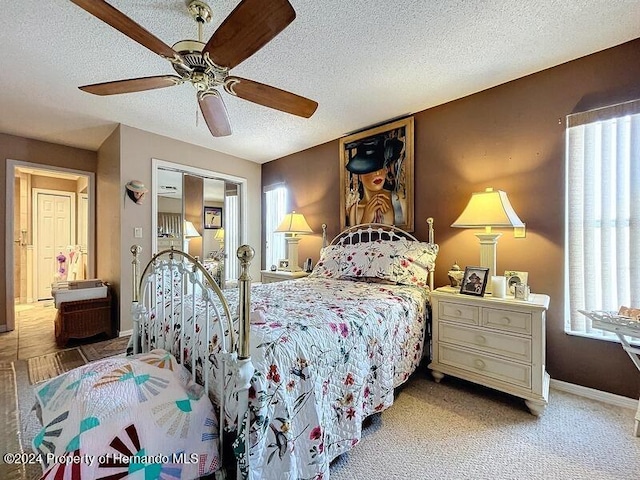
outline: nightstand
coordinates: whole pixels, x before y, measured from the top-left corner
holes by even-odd
[[[305,277],[309,275],[309,273],[304,271],[291,272],[285,271],[279,271],[261,270],[261,283],[270,283],[282,281],[287,280],[297,279]]]
[[[532,415],[540,415],[548,403],[549,377],[545,368],[545,319],[550,300],[547,295],[532,294],[527,302],[510,298],[494,298],[489,295],[478,297],[455,293],[448,289],[437,289],[431,293],[432,319],[432,360],[428,367],[437,383],[447,374],[523,398]]]

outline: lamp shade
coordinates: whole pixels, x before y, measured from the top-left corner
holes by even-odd
[[[224,228],[220,228],[218,229],[217,229],[215,234],[213,238],[219,242],[225,241],[224,240]]]
[[[192,238],[199,237],[201,236],[191,221],[185,221],[184,226],[184,237],[187,238]]]
[[[306,220],[302,214],[294,212],[286,214],[280,224],[275,231],[279,233],[302,234],[306,234],[313,233],[313,231],[309,226]]]
[[[524,228],[525,224],[520,219],[509,202],[507,195],[504,191],[488,188],[482,192],[473,193],[471,198],[466,207],[459,217],[451,226],[459,228],[474,228],[495,227],[510,228],[508,227],[520,228]]]

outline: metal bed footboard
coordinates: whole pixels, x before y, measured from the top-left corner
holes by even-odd
[[[131,248],[132,260],[133,296],[132,308],[133,326],[132,341],[134,354],[146,352],[159,348],[169,351],[178,361],[189,369],[193,380],[204,387],[219,410],[219,439],[221,464],[224,465],[225,397],[225,385],[230,374],[229,384],[238,394],[238,413],[236,425],[228,425],[232,430],[237,424],[238,437],[244,441],[244,448],[236,448],[237,478],[246,478],[248,474],[248,446],[244,432],[248,430],[248,392],[253,371],[249,350],[250,312],[250,277],[247,270],[255,252],[251,247],[244,245],[239,248],[237,254],[241,264],[241,274],[239,280],[239,301],[236,326],[228,304],[220,288],[197,258],[174,248],[162,251],[153,256],[140,275],[140,246],[134,244]],[[226,472],[222,469],[216,474],[216,478],[225,478]],[[216,362],[221,358],[223,364],[216,366]],[[216,367],[220,372],[216,382]]]

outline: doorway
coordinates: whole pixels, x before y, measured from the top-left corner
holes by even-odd
[[[94,241],[95,173],[12,160],[7,160],[6,217],[6,248],[5,253],[7,262],[6,283],[6,331],[16,329],[16,319],[19,313],[46,304],[52,304],[51,283],[62,280],[94,277]]]

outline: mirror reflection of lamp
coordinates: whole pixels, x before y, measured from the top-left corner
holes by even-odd
[[[189,240],[193,238],[202,237],[191,221],[185,221],[184,224],[183,236],[184,238],[184,248],[185,252],[189,251]]]
[[[302,269],[298,264],[298,244],[300,239],[300,235],[313,233],[313,231],[302,214],[294,212],[286,214],[275,232],[280,233],[285,233],[285,237],[287,244],[287,267],[281,268],[281,270],[293,272],[301,271]]]
[[[221,245],[219,245],[221,249],[224,245],[224,228],[220,228],[218,229],[217,229],[215,234],[214,236],[214,240],[215,240]]]

